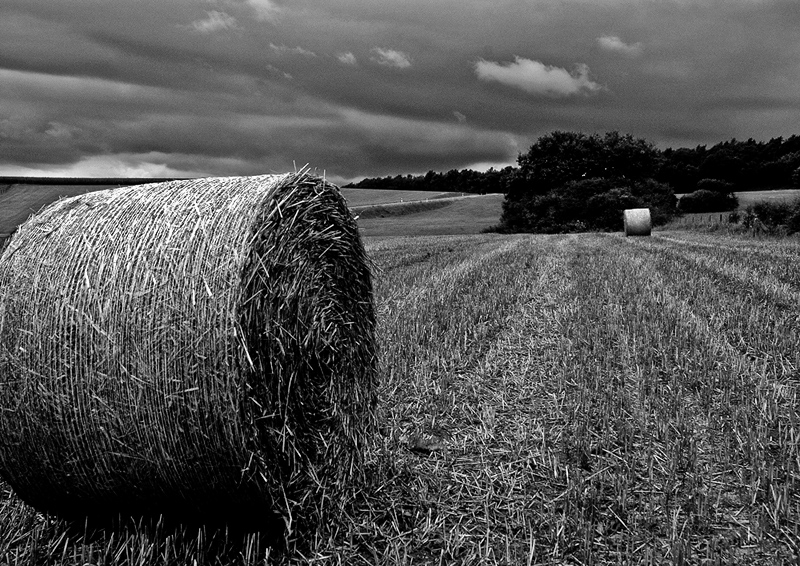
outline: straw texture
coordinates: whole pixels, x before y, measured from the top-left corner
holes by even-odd
[[[25,501],[43,511],[63,516],[170,513],[193,517],[258,519],[272,510],[295,524],[314,501],[333,496],[359,471],[359,455],[373,424],[376,367],[371,271],[356,226],[337,188],[302,172],[289,175],[178,181],[96,192],[58,201],[22,225],[0,257],[0,474]]]
[[[640,208],[636,209],[628,209],[624,210],[624,228],[625,236],[650,236],[652,227],[651,221],[651,217],[649,208]]]

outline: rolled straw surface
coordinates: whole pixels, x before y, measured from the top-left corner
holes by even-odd
[[[639,208],[637,209],[628,209],[624,210],[624,228],[625,236],[650,236],[652,227],[650,212],[649,208]]]
[[[371,272],[355,222],[338,190],[317,177],[301,174],[178,181],[95,192],[58,201],[22,225],[0,257],[0,474],[25,501],[42,511],[66,517],[170,513],[196,517],[256,516],[269,510],[297,514],[317,494],[332,495],[359,470],[359,456],[373,421],[376,366]]]

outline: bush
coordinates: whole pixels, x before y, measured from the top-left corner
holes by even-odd
[[[786,226],[790,234],[800,233],[800,199],[795,204],[787,220]]]
[[[679,210],[683,213],[697,213],[720,212],[735,210],[738,205],[738,199],[730,192],[726,193],[705,189],[700,189],[683,196],[678,203]],[[697,182],[699,187],[703,181]],[[704,181],[715,181],[709,179]]]
[[[742,226],[749,230],[774,234],[785,233],[789,234],[800,233],[800,199],[792,203],[773,203],[767,202],[757,203],[748,207],[742,217]]]
[[[615,188],[608,191],[596,195],[590,198],[587,202],[588,215],[591,219],[589,225],[593,230],[606,231],[615,231],[620,229],[622,215],[625,209],[641,207],[640,201],[627,190],[622,188]]]
[[[764,202],[754,204],[748,207],[747,211],[749,215],[759,220],[768,226],[777,226],[786,223],[792,211],[791,205],[787,203],[779,203]]]

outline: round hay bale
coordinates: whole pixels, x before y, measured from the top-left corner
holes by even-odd
[[[375,324],[370,267],[354,220],[337,188],[316,177],[304,174],[176,181],[94,192],[56,202],[21,226],[0,258],[0,474],[24,501],[42,511],[64,517],[167,515],[213,519],[260,518],[276,512],[295,526],[311,502],[333,497],[360,472],[360,455],[373,425],[376,381]]]
[[[624,230],[625,236],[650,236],[652,227],[651,221],[651,217],[649,208],[640,208],[636,209],[628,209],[624,210]]]

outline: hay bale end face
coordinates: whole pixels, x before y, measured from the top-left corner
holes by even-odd
[[[626,209],[623,214],[624,224],[624,230],[625,236],[650,236],[652,228],[651,217],[649,208],[640,208],[636,209]]]
[[[42,511],[64,517],[171,514],[197,518],[260,517],[275,511],[297,522],[318,493],[331,498],[358,473],[361,453],[373,424],[376,381],[375,324],[370,268],[355,223],[337,188],[303,172],[291,175],[187,180],[95,192],[58,201],[21,226],[0,257],[0,474],[23,500]]]

